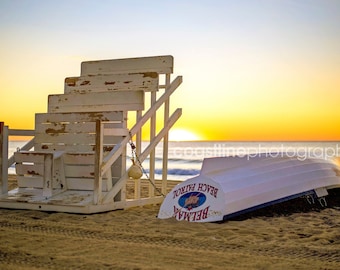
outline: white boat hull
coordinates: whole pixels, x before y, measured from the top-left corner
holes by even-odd
[[[186,220],[192,222],[211,222],[224,220],[249,211],[305,195],[311,195],[317,198],[323,197],[328,194],[327,190],[333,188],[340,187],[339,167],[330,161],[318,159],[310,159],[300,160],[288,156],[272,157],[254,157],[245,156],[239,157],[208,158],[203,161],[202,169],[200,175],[183,182],[175,187],[165,198],[160,208],[158,217],[162,219],[174,217],[178,220]]]

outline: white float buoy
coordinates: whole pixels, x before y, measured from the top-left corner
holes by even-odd
[[[134,163],[136,162],[132,159],[132,163],[133,163],[131,167],[129,168],[128,172],[128,176],[131,178],[136,180],[141,178],[143,174],[141,167]]]

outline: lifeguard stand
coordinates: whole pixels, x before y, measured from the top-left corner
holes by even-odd
[[[7,160],[8,135],[24,135],[32,132],[26,132],[8,129],[2,122],[0,130],[2,155],[1,160],[1,186],[0,207],[10,208],[81,213],[94,213],[148,204],[160,203],[164,198],[155,191],[155,147],[163,140],[162,194],[167,192],[168,132],[181,115],[181,109],[176,109],[170,117],[169,98],[182,82],[182,77],[178,77],[171,82],[170,76],[173,71],[173,56],[168,56],[147,57],[83,62],[81,66],[81,76],[65,78],[64,94],[50,95],[48,99],[48,112],[35,114],[35,123],[34,138],[12,157]],[[128,144],[133,138],[136,143],[136,152],[141,163],[149,156],[149,191],[147,196],[141,196],[140,179],[135,180],[133,199],[126,199],[126,185],[129,178],[126,153]],[[15,162],[18,188],[7,191],[7,168]],[[150,129],[150,141],[142,151],[142,132],[146,123]],[[162,128],[156,127],[156,112],[163,110]],[[132,128],[128,130],[127,119],[132,116],[136,119]],[[151,99],[146,109],[146,98]]]

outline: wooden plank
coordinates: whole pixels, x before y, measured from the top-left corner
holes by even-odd
[[[81,75],[83,76],[87,75],[110,74],[132,73],[149,72],[156,72],[160,74],[173,73],[173,56],[169,55],[164,56],[145,57],[135,58],[116,59],[110,60],[88,61],[81,63]]]
[[[80,132],[85,134],[88,133],[93,132],[95,129],[95,123],[93,122],[88,122],[64,123],[56,122],[54,123],[36,123],[36,135],[39,134],[48,134],[54,136],[54,135],[63,134],[68,133],[66,134]]]
[[[96,141],[95,156],[94,177],[94,191],[93,196],[94,200],[94,204],[101,204],[102,200],[102,178],[103,174],[101,172],[101,168],[103,156],[103,125],[100,120],[96,120]]]
[[[62,143],[65,145],[75,144],[86,145],[90,144],[93,145],[95,144],[95,134],[87,133],[57,133],[52,135],[50,134],[38,133],[40,134],[36,134],[35,140],[35,144],[48,143],[56,144],[57,143]],[[121,141],[121,136],[106,136],[105,135],[104,144],[109,145],[114,145]]]
[[[142,147],[142,130],[140,129],[136,134],[136,153],[138,157],[141,153]],[[135,181],[134,192],[134,199],[140,199],[141,197],[141,180],[139,179]],[[142,113],[141,111],[137,111],[136,116],[136,124],[142,117]]]
[[[104,128],[103,133],[104,133],[104,137],[107,136],[117,136],[124,137],[129,135],[129,130],[126,128]],[[104,141],[105,143],[105,140]]]
[[[112,111],[106,112],[83,112],[61,113],[37,113],[35,116],[35,123],[53,123],[86,122],[94,122],[98,119],[104,121],[115,121],[119,122],[128,120],[124,118],[124,113],[121,111]]]
[[[149,197],[154,197],[154,193],[155,189],[154,190],[155,177],[154,179],[155,171],[155,159],[156,155],[155,148],[150,152],[149,159],[149,178],[150,182],[149,187]],[[155,111],[150,120],[150,142],[152,142],[156,134],[156,112],[158,111]],[[150,96],[150,100],[151,108],[155,103],[157,98],[156,93],[157,92],[152,92]]]
[[[56,185],[57,185],[58,188],[61,188],[61,190],[66,191],[67,189],[67,185],[65,175],[65,169],[63,159],[63,155],[59,157],[61,158],[57,158],[54,160],[54,164],[53,181],[53,186]]]
[[[38,188],[42,189],[43,187],[43,177],[41,176],[28,177],[17,175],[17,183],[19,188]]]
[[[163,151],[162,170],[162,185],[161,190],[163,194],[167,194],[167,187],[168,167],[168,159],[169,139],[169,134],[167,131],[163,139]],[[164,124],[168,121],[170,113],[170,101],[169,99],[165,101],[164,106]],[[166,87],[170,85],[170,74],[166,74],[165,79],[165,83]]]
[[[47,143],[40,143],[34,145],[35,150],[40,151],[70,151],[77,152],[75,151],[88,152],[93,151],[94,147],[93,145],[69,145],[61,144],[55,143],[57,144]]]
[[[105,190],[106,191],[107,191],[112,188],[113,184],[112,177],[112,172],[113,171],[109,170],[103,175],[102,180],[102,186],[103,184],[104,179],[107,179],[107,186]],[[104,190],[104,187],[103,188]]]
[[[80,144],[74,145],[76,144],[67,144],[69,145],[61,144],[41,143],[42,144],[37,144],[34,146],[37,151],[42,151],[46,150],[47,152],[52,151],[66,151],[83,153],[84,152],[89,152],[94,151],[95,146],[91,144],[82,145]],[[113,144],[111,145],[104,145],[103,147],[103,151],[111,151],[116,145],[117,144]]]
[[[31,164],[23,164],[17,163],[15,166],[17,175],[24,175],[39,176],[43,176],[44,170],[44,165],[43,163]]]
[[[126,92],[122,91],[117,91],[115,92],[101,92],[97,93],[77,94],[69,94],[49,95],[48,99],[48,112],[52,113],[63,112],[93,112],[116,111],[125,111],[144,110],[144,91],[130,91]]]
[[[23,152],[15,152],[14,155],[15,162],[19,163],[23,162],[40,163],[42,164],[44,161],[44,155],[47,153],[39,152],[35,152],[25,151]]]
[[[46,143],[50,143],[54,144],[61,143],[65,145],[74,144],[84,144],[86,145],[95,143],[95,134],[85,133],[81,133],[77,134],[73,133],[57,133],[53,135],[49,134],[39,133],[40,134],[36,134],[35,141],[35,145],[37,144]]]
[[[93,190],[94,181],[93,179],[85,178],[69,178],[65,181],[67,182],[68,190],[84,190],[89,191]],[[27,177],[22,176],[18,175],[17,178],[17,183],[19,188],[35,188],[42,189],[43,187],[43,179],[41,176]],[[107,183],[107,179],[103,179],[102,184],[102,191],[104,192],[108,190]],[[53,188],[58,188],[54,184]]]
[[[60,123],[56,122],[54,123],[36,123],[36,134],[39,133],[53,134],[58,133],[76,133],[80,132],[85,133],[93,133],[95,129],[95,122],[81,122],[71,123],[73,122],[67,123]],[[122,123],[115,123],[111,124],[105,125],[104,131],[104,135],[117,136],[125,136],[128,134],[128,130],[125,128],[120,128]]]
[[[94,163],[93,163],[90,165],[81,166],[77,165],[65,165],[65,177],[67,178],[71,177],[86,178],[94,178]]]
[[[57,123],[47,123],[49,124],[41,123],[36,123],[36,134],[49,134],[53,136],[57,134],[72,133],[70,134],[79,133],[93,133],[95,130],[95,122],[87,122],[65,123],[61,123],[55,122]],[[129,131],[125,128],[113,127],[121,125],[121,122],[116,124],[110,124],[111,128],[105,127],[104,130],[104,136],[127,136]]]
[[[69,77],[65,79],[64,94],[72,93],[89,93],[94,92],[117,91],[136,91],[140,90],[145,92],[156,91],[158,90],[158,73],[154,72],[143,72],[145,73],[123,74],[114,74],[82,76],[78,77]]]
[[[79,153],[65,153],[63,157],[64,161],[64,164],[70,164],[70,165],[74,164],[93,165],[94,163],[94,152],[87,152],[81,153],[77,152]]]
[[[93,152],[80,152],[74,153],[68,152],[70,153],[65,153],[63,156],[64,164],[69,165],[80,165],[78,164],[85,165],[94,165],[94,159],[95,153]],[[109,152],[107,152],[103,154],[105,155]]]
[[[9,135],[12,136],[34,136],[34,130],[30,130],[18,129],[9,129]]]
[[[43,196],[47,197],[51,197],[52,196],[52,192],[53,166],[53,154],[46,154],[48,155],[44,155],[44,168],[43,187]]]
[[[0,194],[4,194],[8,192],[8,126],[4,126],[4,122],[0,122]]]
[[[76,190],[93,191],[94,181],[94,179],[84,178],[67,178],[68,191],[69,190]],[[102,191],[104,192],[108,190],[107,183],[107,179],[103,179],[102,182]]]
[[[80,105],[82,104],[65,106],[53,105],[54,104],[49,105],[49,111],[52,112],[76,112],[80,111],[80,110],[85,112],[100,111],[129,111],[144,110],[144,104],[142,103],[134,103],[133,102],[126,104],[127,103],[107,104],[93,104],[84,106]]]

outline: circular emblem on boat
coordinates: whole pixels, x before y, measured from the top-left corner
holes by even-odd
[[[206,195],[200,192],[190,192],[183,195],[179,198],[178,203],[181,207],[190,210],[197,207],[201,206],[206,200]]]

